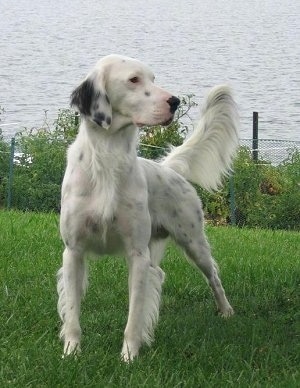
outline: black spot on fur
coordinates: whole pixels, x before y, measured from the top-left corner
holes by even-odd
[[[107,120],[106,119],[106,117],[104,113],[102,112],[98,112],[93,116],[93,120],[100,126],[102,126],[103,121]]]
[[[152,237],[156,238],[163,239],[167,238],[169,236],[169,232],[162,226],[152,227]]]
[[[181,177],[177,176],[173,178],[172,178],[170,182],[171,186],[177,186],[181,188],[182,188],[187,185],[186,184],[186,183]]]
[[[150,96],[150,92],[146,91],[145,94],[145,96]]]
[[[143,211],[144,209],[144,203],[142,202],[136,202],[135,207],[137,211]]]
[[[182,192],[184,195],[190,192],[190,188],[187,186],[182,186]]]
[[[109,126],[111,123],[111,117],[106,117],[106,122]]]
[[[81,152],[79,156],[79,161],[82,161],[84,156],[82,152]]]
[[[180,188],[181,190],[183,195],[188,194],[191,190],[190,186],[186,181],[179,177],[176,177],[171,179],[171,185],[173,186],[177,186],[179,190]]]
[[[198,210],[197,208],[196,213],[198,217],[199,222],[201,223],[203,218],[203,214],[201,210],[199,208]]]
[[[86,227],[93,233],[98,233],[100,229],[99,226],[99,225],[96,220],[95,220],[91,217],[87,217],[86,222]]]

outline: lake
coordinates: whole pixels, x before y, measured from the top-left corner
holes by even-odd
[[[300,140],[300,2],[293,0],[238,1],[232,0],[147,0],[92,0],[88,1],[46,0],[0,0],[0,106],[5,109],[1,125],[6,139],[22,128],[38,126],[43,123],[46,111],[49,122],[54,120],[59,109],[68,107],[70,93],[100,57],[112,53],[116,53],[135,57],[149,64],[156,74],[156,82],[177,95],[195,94],[194,100],[200,104],[207,89],[219,83],[229,82],[234,89],[241,116],[241,137],[247,138],[252,136],[252,111],[259,111],[259,138],[273,139]],[[193,109],[192,115],[196,120],[199,110]]]

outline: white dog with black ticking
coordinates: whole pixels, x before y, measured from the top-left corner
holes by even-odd
[[[228,86],[222,84],[212,89],[205,100],[200,121],[191,136],[180,146],[173,149],[160,163],[137,157],[138,126],[169,125],[180,102],[178,98],[154,84],[154,75],[146,65],[137,60],[112,54],[101,59],[87,77],[72,93],[71,104],[79,110],[81,117],[79,133],[68,151],[67,166],[63,182],[60,225],[65,248],[63,255],[63,264],[58,273],[58,310],[63,323],[61,333],[64,343],[64,355],[71,354],[80,350],[81,327],[79,321],[81,299],[87,287],[87,267],[86,256],[90,253],[100,256],[106,254],[125,253],[129,270],[129,311],[121,354],[123,361],[129,361],[136,357],[142,344],[150,344],[153,339],[153,331],[159,315],[159,307],[164,276],[160,263],[169,237],[183,248],[191,262],[203,272],[213,292],[220,315],[226,318],[234,313],[227,299],[219,277],[217,265],[211,255],[210,247],[204,233],[204,221],[201,203],[194,188],[188,181],[195,183],[209,190],[218,189],[224,175],[228,173],[238,145],[238,117],[236,105]]]

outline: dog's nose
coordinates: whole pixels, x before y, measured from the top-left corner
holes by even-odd
[[[167,101],[170,106],[170,112],[173,114],[176,110],[178,107],[180,103],[180,101],[177,97],[173,96],[171,97],[167,100]]]

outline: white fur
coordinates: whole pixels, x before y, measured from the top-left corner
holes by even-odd
[[[194,189],[186,179],[196,182],[209,189],[214,189],[220,184],[222,175],[227,173],[238,142],[236,108],[229,89],[225,86],[216,87],[209,96],[204,106],[200,123],[192,136],[180,147],[176,148],[160,163],[138,158],[136,153],[138,133],[137,125],[165,125],[171,121],[180,100],[153,84],[154,77],[149,68],[137,60],[115,55],[111,55],[102,59],[80,85],[73,91],[71,103],[81,112],[81,122],[78,135],[68,151],[68,161],[62,188],[61,220],[61,234],[65,245],[62,268],[58,271],[58,310],[63,323],[61,335],[64,340],[64,355],[79,351],[81,331],[79,320],[81,299],[87,286],[87,269],[85,257],[89,253],[100,255],[125,252],[129,269],[129,311],[121,356],[125,362],[137,356],[142,343],[151,344],[155,325],[158,321],[159,309],[164,273],[160,266],[168,236],[172,237],[185,251],[190,259],[205,275],[213,291],[219,311],[225,318],[233,313],[219,278],[217,266],[210,253],[210,248],[203,231],[203,216],[201,202]]]
[[[238,145],[238,139],[237,128],[238,118],[236,106],[231,96],[230,88],[226,85],[220,85],[213,88],[208,94],[203,107],[201,117],[193,133],[181,146],[174,148],[170,154],[165,159],[163,164],[173,169],[190,181],[199,185],[208,190],[217,190],[222,183],[223,176],[228,174],[230,170],[232,159]]]

